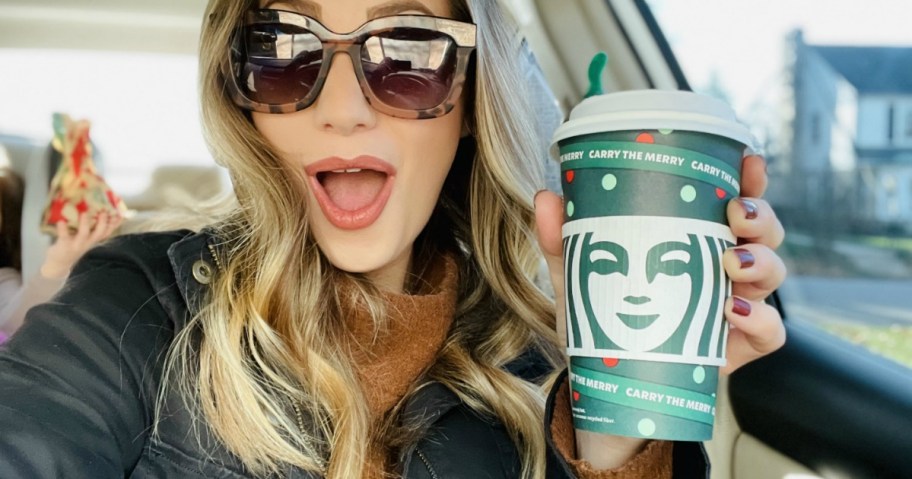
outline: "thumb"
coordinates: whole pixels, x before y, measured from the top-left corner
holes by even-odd
[[[534,200],[535,209],[536,229],[539,244],[548,267],[550,277],[555,295],[557,328],[558,334],[561,340],[565,341],[566,331],[564,325],[564,275],[561,228],[563,221],[563,203],[561,198],[553,192],[545,190],[538,193]]]

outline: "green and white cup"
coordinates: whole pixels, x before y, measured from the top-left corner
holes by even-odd
[[[726,218],[726,204],[740,193],[740,166],[745,151],[752,143],[749,131],[736,121],[733,110],[720,101],[690,92],[646,90],[593,96],[582,101],[554,135],[561,163],[565,221],[562,229],[565,277],[567,334],[574,427],[579,429],[608,434],[670,440],[701,441],[712,437],[719,366],[724,365],[728,327],[722,309],[732,287],[722,265],[722,252],[736,243]]]

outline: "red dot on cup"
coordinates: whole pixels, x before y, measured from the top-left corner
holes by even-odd
[[[572,392],[573,400],[575,401],[579,401],[580,397],[580,393],[578,391],[574,391]]]
[[[575,175],[575,171],[574,170],[570,170],[566,172],[566,176],[565,174],[568,183],[572,183]]]
[[[604,365],[607,367],[611,368],[616,367],[619,363],[619,359],[617,358],[603,358],[602,360]]]
[[[716,188],[715,191],[716,196],[720,199],[724,199],[726,195],[726,192],[721,188]]]
[[[655,143],[655,139],[654,139],[653,135],[643,132],[645,133],[641,133],[637,136],[635,141],[638,143],[648,143],[652,144]]]

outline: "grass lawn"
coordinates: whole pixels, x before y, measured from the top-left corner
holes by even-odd
[[[912,327],[904,327],[897,325],[877,327],[851,324],[826,324],[821,326],[828,331],[852,342],[863,346],[876,353],[912,368]]]
[[[912,253],[912,237],[898,237],[876,236],[858,236],[851,239],[853,239],[872,246],[899,250]]]

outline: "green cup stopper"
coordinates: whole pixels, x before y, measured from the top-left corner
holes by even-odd
[[[593,58],[590,63],[588,70],[589,88],[584,97],[584,98],[588,98],[592,96],[604,94],[602,82],[602,74],[607,64],[608,60],[607,54],[603,52],[598,52]]]

